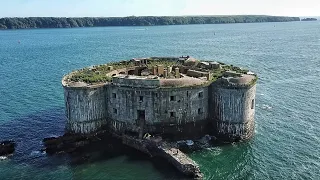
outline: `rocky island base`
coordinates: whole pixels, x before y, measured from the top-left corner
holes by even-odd
[[[6,140],[8,141],[4,141],[0,142],[0,156],[7,156],[14,153],[15,149],[15,142],[10,140]]]
[[[164,140],[160,137],[151,137],[146,134],[144,138],[140,139],[137,137],[124,134],[122,135],[115,134],[111,134],[104,130],[101,130],[91,134],[86,135],[80,134],[72,134],[68,133],[58,137],[51,137],[43,139],[44,148],[41,150],[46,152],[48,155],[61,154],[65,153],[72,155],[76,155],[80,153],[84,153],[95,147],[96,150],[106,150],[121,149],[123,146],[135,149],[147,155],[151,158],[161,158],[165,160],[171,164],[180,172],[186,177],[194,179],[202,179],[203,175],[200,170],[198,164],[187,156],[184,152],[179,149],[179,144],[175,142],[168,142]],[[108,142],[111,144],[108,145],[104,142]],[[192,149],[190,145],[190,150]]]

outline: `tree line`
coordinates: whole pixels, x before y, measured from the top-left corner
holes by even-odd
[[[140,16],[118,17],[86,17],[76,18],[54,17],[38,17],[16,18],[18,17],[10,18],[0,18],[0,29],[18,29],[41,28],[65,28],[88,27],[118,26],[144,26],[167,25],[175,25],[198,24],[214,24],[237,23],[246,23],[269,22],[281,22],[296,21],[300,21],[299,17],[272,16],[256,15],[238,15],[236,16]]]
[[[301,19],[301,21],[317,21],[317,19],[315,18],[303,18],[305,19]]]

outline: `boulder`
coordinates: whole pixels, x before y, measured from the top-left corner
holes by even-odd
[[[103,130],[102,130],[95,133],[85,135],[83,134],[71,134],[67,133],[62,136],[45,138],[43,139],[43,143],[45,148],[41,151],[45,151],[49,154],[66,153],[72,153],[82,149],[83,148],[93,143],[101,141],[101,136],[102,136],[107,132]]]
[[[12,154],[15,150],[15,142],[10,140],[6,140],[8,141],[4,141],[0,142],[0,156],[4,156]]]

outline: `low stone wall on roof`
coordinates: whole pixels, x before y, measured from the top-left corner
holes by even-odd
[[[181,77],[183,78],[171,79],[160,79],[160,83],[161,87],[186,87],[197,86],[205,84],[207,81],[196,78],[190,77]]]
[[[159,79],[151,79],[141,78],[137,78],[134,76],[131,77],[129,76],[125,77],[113,77],[113,85],[126,86],[134,87],[149,88],[155,88],[160,87],[160,83]]]
[[[208,78],[209,77],[209,73],[207,72],[198,71],[189,69],[187,72],[187,76],[195,77],[199,78],[197,77],[207,77]]]
[[[227,88],[251,88],[252,84],[253,85],[255,84],[251,82],[255,81],[258,78],[253,75],[241,75],[241,77],[223,77],[223,78],[218,80],[215,84],[219,84],[219,86]]]

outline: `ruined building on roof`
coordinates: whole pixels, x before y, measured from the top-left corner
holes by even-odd
[[[234,66],[212,61],[202,61],[186,56],[180,57],[161,57],[139,58],[96,66],[75,71],[65,76],[62,81],[64,92],[67,120],[66,127],[68,131],[76,133],[89,133],[94,132],[103,127],[107,127],[109,131],[120,134],[127,133],[141,135],[148,133],[174,139],[193,139],[209,134],[228,140],[248,139],[253,135],[254,129],[255,98],[257,78],[255,74]]]

